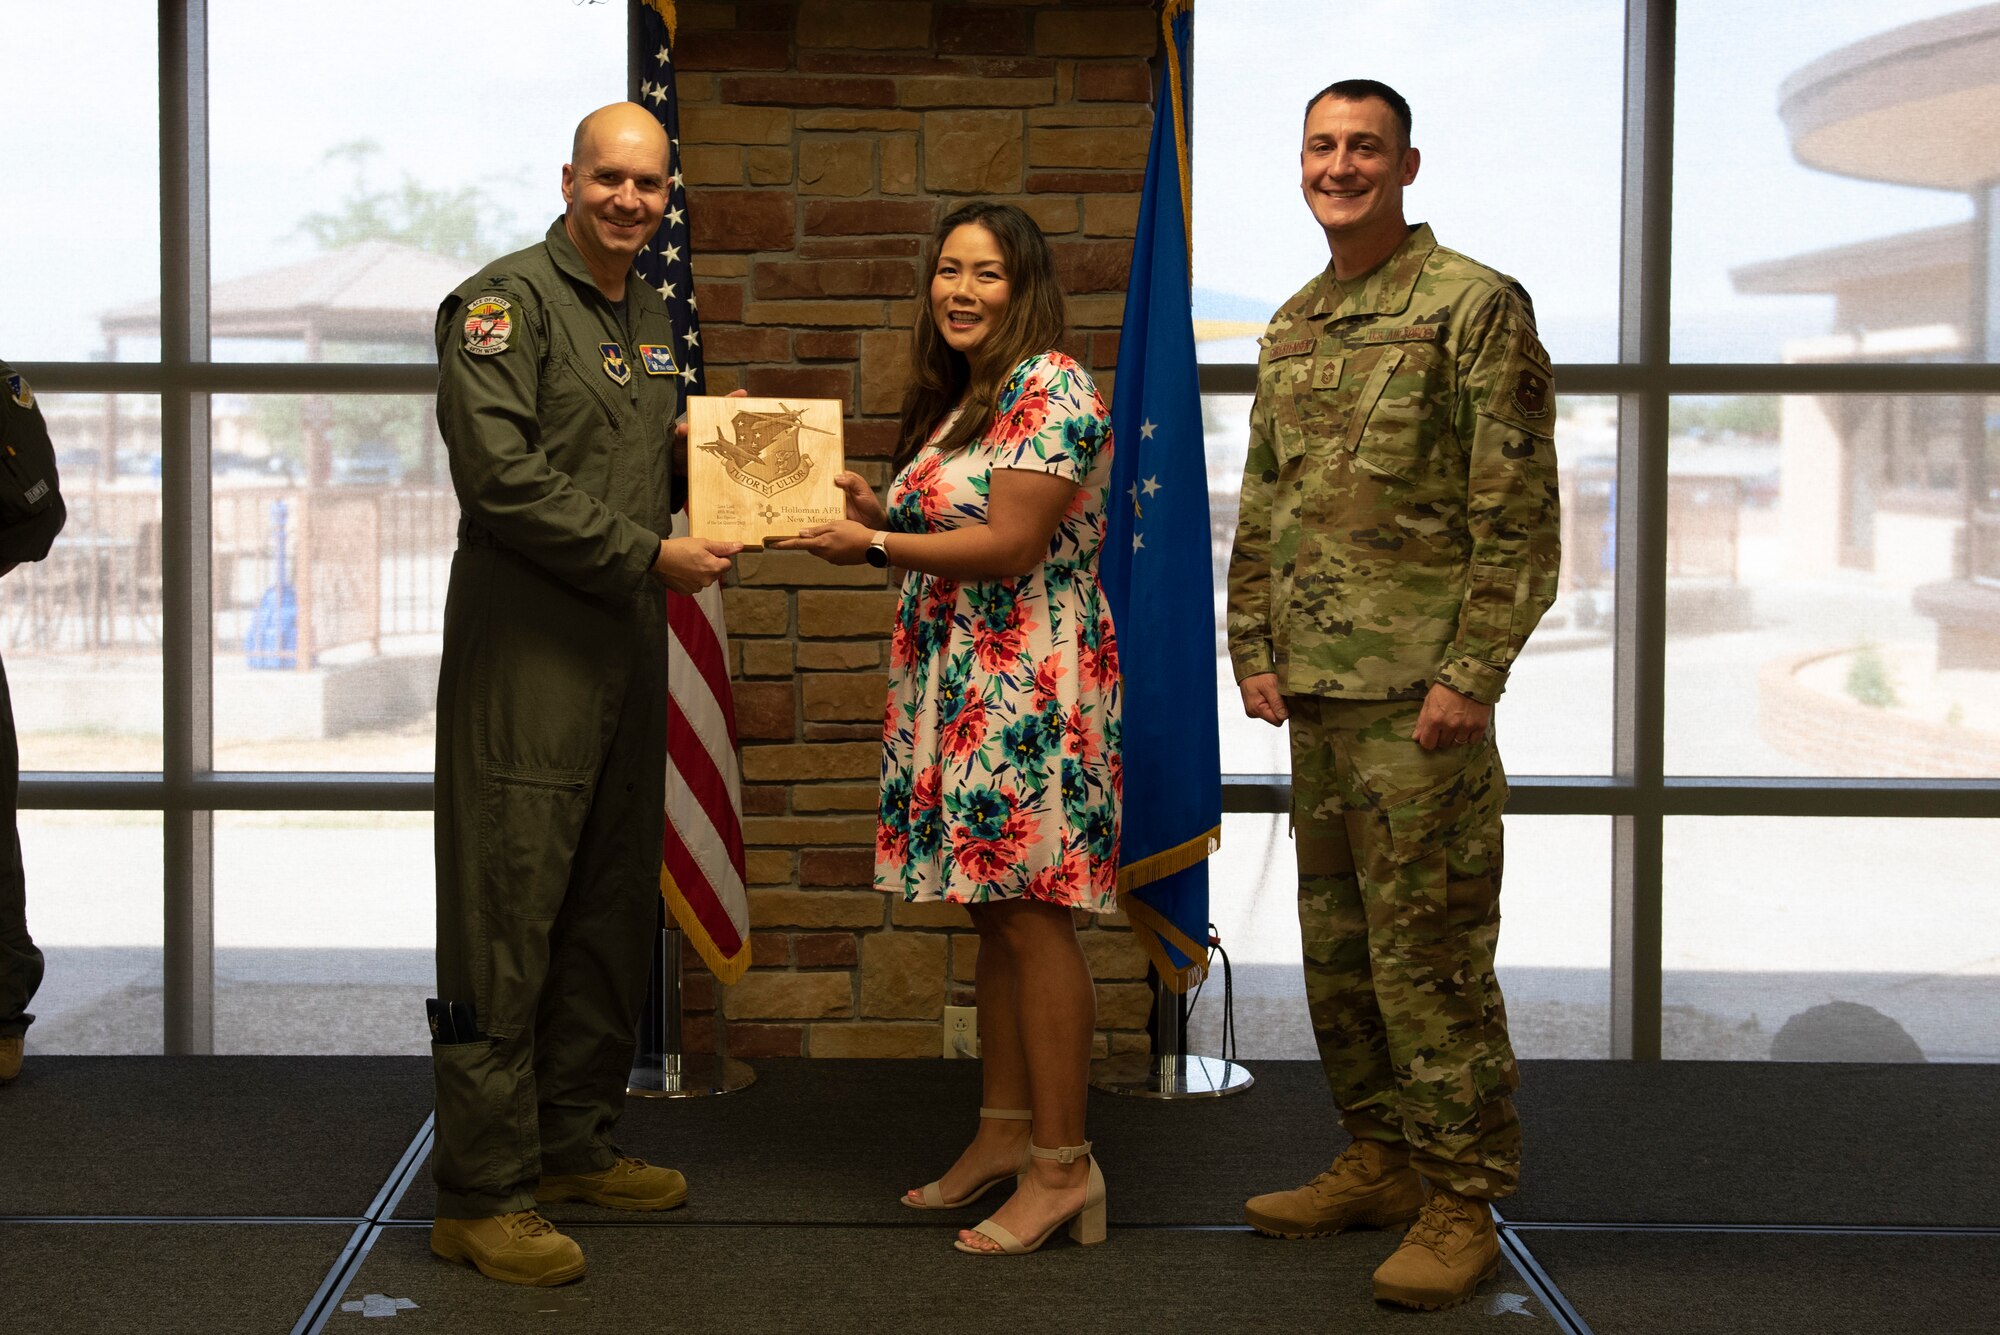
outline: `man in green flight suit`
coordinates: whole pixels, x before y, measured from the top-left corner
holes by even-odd
[[[566,210],[541,243],[488,264],[440,305],[438,417],[462,514],[447,601],[439,691],[436,808],[439,1003],[434,1013],[437,1207],[431,1249],[507,1282],[556,1285],[584,1273],[582,1250],[534,1211],[535,1204],[579,1199],[614,1208],[654,1210],[681,1204],[687,1187],[679,1172],[621,1155],[613,1145],[655,938],[664,819],[667,642],[663,587],[690,594],[720,578],[740,545],[669,537],[679,371],[667,309],[630,267],[662,222],[670,167],[667,137],[645,107],[620,102],[584,118],[561,176]]]
[[[45,422],[28,381],[5,363],[0,361],[0,578],[22,563],[43,560],[66,521],[66,509],[61,498],[55,456]],[[4,671],[0,666],[0,823],[5,848],[0,848],[0,1085],[15,1079],[21,1070],[25,1032],[35,1017],[26,1010],[43,976],[43,958],[28,932],[25,909],[25,879],[18,834],[19,753],[11,699]]]
[[[1312,1183],[1250,1199],[1245,1219],[1260,1231],[1289,1238],[1411,1223],[1402,1245],[1373,1275],[1376,1298],[1425,1309],[1460,1303],[1497,1269],[1499,1248],[1489,1203],[1515,1189],[1521,1138],[1510,1095],[1519,1082],[1495,973],[1505,780],[1492,735],[1492,714],[1517,653],[1554,598],[1560,552],[1551,376],[1526,293],[1512,279],[1438,245],[1428,226],[1405,223],[1401,195],[1419,171],[1407,102],[1385,84],[1357,79],[1332,85],[1308,103],[1301,157],[1303,195],[1329,242],[1331,264],[1277,311],[1263,337],[1238,529],[1230,567],[1229,640],[1246,713],[1276,726],[1289,721],[1303,953],[1311,1019],[1342,1125],[1354,1142]]]

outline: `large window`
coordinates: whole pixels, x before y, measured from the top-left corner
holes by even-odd
[[[0,245],[9,260],[0,349],[39,389],[61,460],[70,520],[50,559],[10,574],[0,592],[0,635],[21,731],[30,922],[51,961],[31,1041],[51,1052],[421,1052],[433,933],[429,776],[443,595],[457,515],[431,410],[436,304],[483,260],[538,237],[561,208],[558,182],[576,115],[624,95],[628,59],[625,6],[498,0],[474,9],[355,0],[333,22],[252,0],[28,6],[0,49],[0,123],[19,128]]]
[[[1271,310],[1326,263],[1325,244],[1297,196],[1297,136],[1306,98],[1336,77],[1377,76],[1410,96],[1423,160],[1410,215],[1528,287],[1557,370],[1565,552],[1559,601],[1515,671],[1499,717],[1515,791],[1501,966],[1525,1054],[1872,1057],[1898,1032],[1930,1059],[1997,1058],[1990,863],[2000,809],[2000,208],[2000,18],[1963,0],[1833,0],[1804,11],[1703,0],[1416,6],[1384,0],[1200,0],[1196,43],[1194,280],[1219,572],[1232,532],[1257,336]],[[331,24],[249,0],[23,6],[0,53],[0,124],[38,128],[16,138],[0,250],[10,258],[0,353],[29,372],[55,426],[73,516],[57,555],[0,585],[0,637],[20,719],[31,918],[52,959],[34,1041],[74,1052],[327,1050],[302,1015],[329,1016],[348,1050],[404,1050],[428,972],[430,702],[453,511],[427,406],[434,304],[481,260],[547,226],[572,116],[624,91],[625,6],[494,0],[475,9],[356,0]],[[1222,700],[1229,803],[1214,915],[1238,965],[1244,1054],[1303,1055],[1282,733],[1242,721],[1224,661]]]
[[[1835,0],[1810,12],[1700,0],[1425,7],[1352,3],[1326,24],[1317,5],[1202,0],[1195,47],[1195,314],[1207,414],[1220,606],[1260,331],[1272,310],[1326,265],[1326,242],[1299,198],[1297,154],[1305,101],[1337,78],[1377,77],[1409,97],[1422,163],[1405,205],[1447,244],[1515,276],[1530,290],[1557,375],[1564,553],[1559,600],[1519,661],[1496,718],[1514,788],[1500,961],[1517,1043],[1524,1055],[1996,1060],[2000,973],[1985,920],[2000,911],[1984,851],[2000,826],[2000,337],[2000,148],[2000,13],[1958,0]],[[1236,773],[1213,914],[1235,962],[1243,1054],[1309,1056],[1291,894],[1283,733],[1243,719],[1221,646],[1224,767]]]

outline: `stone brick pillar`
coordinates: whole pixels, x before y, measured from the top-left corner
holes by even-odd
[[[1064,349],[1093,371],[1108,400],[1148,143],[1158,20],[1154,4],[881,0],[682,2],[676,50],[685,176],[709,391],[838,398],[846,404],[849,466],[885,484],[907,372],[909,331],[922,312],[922,251],[939,217],[978,198],[1019,204],[1049,234],[1066,290],[1071,331]],[[801,553],[746,554],[726,595],[741,740],[754,966],[726,999],[731,1051],[740,1056],[939,1056],[943,1006],[970,1003],[976,940],[962,908],[906,905],[870,889],[887,635],[897,595],[874,568],[835,569]],[[1146,1050],[1145,961],[1120,917],[1088,921],[1082,937],[1098,981],[1101,1053]],[[712,1044],[713,979],[691,970],[686,990],[691,1047]]]

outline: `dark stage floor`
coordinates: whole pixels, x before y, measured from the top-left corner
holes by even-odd
[[[1379,1232],[1293,1244],[1254,1236],[1239,1224],[1245,1195],[1295,1184],[1325,1165],[1342,1142],[1315,1065],[1249,1062],[1258,1083],[1241,1097],[1170,1104],[1093,1095],[1091,1128],[1108,1178],[1112,1239],[1088,1250],[1059,1239],[1031,1258],[983,1261],[950,1250],[951,1231],[981,1214],[918,1215],[895,1196],[945,1165],[966,1136],[978,1096],[974,1062],[766,1061],[751,1089],[718,1099],[633,1102],[621,1130],[626,1149],[688,1172],[691,1203],[666,1215],[630,1217],[581,1205],[550,1209],[586,1249],[590,1275],[560,1290],[514,1290],[429,1256],[428,1062],[404,1058],[35,1058],[0,1098],[0,1330],[9,1335],[217,1332],[814,1331],[1324,1332],[1383,1327],[1754,1335],[1990,1331],[2000,1264],[2000,1178],[1989,1167],[2000,1132],[2000,1067],[1529,1062],[1520,1101],[1529,1143],[1524,1189],[1502,1206],[1506,1265],[1464,1308],[1424,1317],[1374,1305],[1367,1276],[1397,1241]]]

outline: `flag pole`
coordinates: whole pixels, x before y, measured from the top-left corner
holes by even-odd
[[[1187,1054],[1187,1008],[1183,996],[1170,988],[1157,968],[1148,968],[1153,994],[1153,1012],[1149,1028],[1153,1052],[1112,1057],[1092,1064],[1091,1086],[1111,1094],[1165,1100],[1221,1097],[1246,1091],[1255,1079],[1245,1067],[1223,1059]]]
[[[638,1052],[628,1078],[628,1096],[644,1098],[684,1098],[733,1092],[749,1086],[756,1079],[752,1067],[727,1056],[726,1024],[719,987],[714,1022],[715,1054],[686,1053],[683,1034],[682,957],[684,935],[667,913],[663,902],[647,1003],[641,1015]]]

